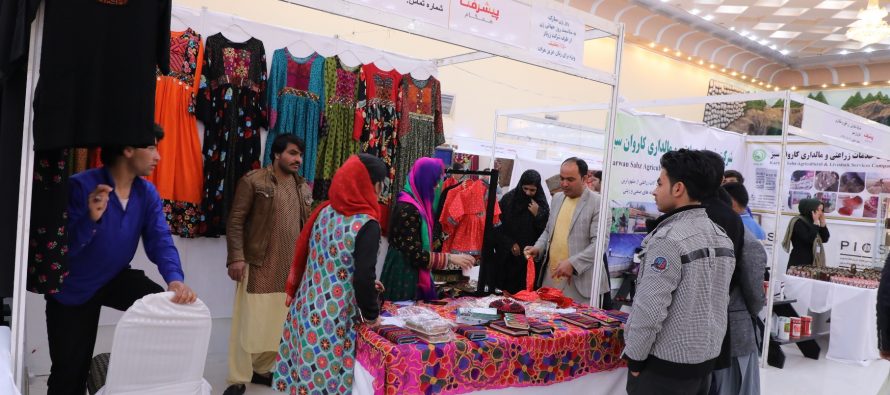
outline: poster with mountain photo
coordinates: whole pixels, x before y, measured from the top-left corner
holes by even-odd
[[[784,100],[751,100],[744,103],[730,103],[722,107],[707,107],[705,113],[705,122],[726,130],[754,136],[781,135],[781,130]],[[823,91],[797,92],[809,98],[849,112],[867,119],[886,125],[890,125],[890,87],[877,87],[875,88]],[[801,103],[791,102],[790,109],[789,121],[792,126],[801,127],[803,115]],[[719,89],[710,89],[709,95],[731,94],[736,92],[724,92]],[[739,104],[744,108],[739,111]],[[718,124],[712,123],[718,121],[722,122]]]

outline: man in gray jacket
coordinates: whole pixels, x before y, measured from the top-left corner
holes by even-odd
[[[759,348],[755,320],[759,320],[758,315],[764,307],[765,295],[763,288],[763,278],[768,258],[764,247],[751,230],[746,229],[744,233],[743,255],[740,261],[736,264],[738,281],[730,290],[729,317],[730,354],[731,358],[730,367],[723,369],[715,370],[711,393],[721,395],[760,395],[759,364]],[[748,202],[749,196],[742,184],[730,183],[720,187],[728,192],[732,200]],[[740,215],[747,214],[743,211]]]
[[[545,229],[534,246],[525,247],[525,255],[537,258],[542,263],[537,272],[536,285],[560,289],[567,296],[579,303],[586,304],[590,302],[598,224],[600,213],[600,195],[589,190],[586,186],[588,167],[584,160],[572,157],[564,161],[560,170],[561,190],[553,198],[551,205],[551,213]],[[604,263],[598,270],[602,270],[600,285],[600,295],[610,292],[607,270]]]
[[[649,394],[704,395],[708,393],[714,363],[720,352],[726,330],[730,280],[735,266],[733,243],[721,228],[709,220],[701,201],[713,195],[719,186],[714,168],[708,165],[709,159],[700,151],[682,149],[665,153],[661,159],[661,172],[653,193],[658,209],[663,213],[642,243],[642,261],[637,281],[637,289],[632,310],[626,326],[624,355],[628,362],[629,373],[627,387],[628,395]]]

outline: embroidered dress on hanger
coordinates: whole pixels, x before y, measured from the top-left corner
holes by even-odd
[[[254,37],[242,43],[232,42],[219,33],[207,38],[199,92],[197,100],[197,116],[205,125],[203,148],[204,160],[204,190],[202,198],[202,235],[216,237],[224,234],[228,215],[237,182],[248,171],[260,168],[260,128],[267,127],[266,92],[266,67],[265,50],[262,42]]]
[[[399,97],[400,107],[400,118],[397,137],[398,148],[396,153],[395,164],[396,169],[394,181],[396,185],[402,185],[414,162],[421,157],[432,157],[435,152],[435,147],[445,143],[444,131],[442,119],[440,83],[433,77],[423,80],[418,80],[407,74],[402,79]]]
[[[472,255],[478,257],[482,255],[483,238],[485,227],[485,220],[488,192],[488,187],[483,181],[470,179],[449,191],[440,219],[443,232],[448,235],[444,239],[442,251],[448,253],[460,253]],[[499,204],[495,201],[493,224],[499,225],[501,212]]]
[[[316,53],[304,58],[293,56],[287,48],[281,48],[274,52],[268,92],[271,113],[270,120],[270,128],[266,143],[263,160],[264,165],[271,164],[271,147],[275,137],[281,134],[291,134],[299,137],[305,141],[305,152],[303,152],[303,163],[298,173],[304,177],[311,186],[314,181],[317,158],[318,136],[321,118],[322,105],[325,96],[324,87],[324,69],[325,59]]]
[[[317,201],[327,200],[330,184],[335,172],[351,155],[360,152],[360,143],[352,137],[355,124],[355,107],[357,96],[359,66],[349,67],[343,64],[338,56],[325,59],[324,74],[325,95],[326,101],[318,150],[318,160],[316,170],[316,178],[313,187],[313,198]]]
[[[172,234],[184,237],[195,237],[199,225],[201,198],[203,193],[203,161],[195,116],[195,105],[196,95],[200,86],[200,78],[203,65],[204,48],[199,34],[190,28],[184,31],[171,33],[170,46],[170,73],[163,75],[158,70],[158,78],[155,100],[155,120],[164,130],[164,138],[158,143],[158,150],[162,159],[154,171],[147,179],[155,185],[163,202],[163,209]]]
[[[389,173],[388,179],[384,183],[384,190],[382,194],[381,203],[388,206],[397,192],[401,190],[401,186],[394,183],[395,174],[394,157],[397,144],[397,138],[399,115],[397,103],[399,86],[402,77],[400,73],[394,69],[389,71],[383,71],[373,64],[362,65],[358,90],[359,100],[357,106],[353,137],[358,139],[362,146],[362,152],[367,153],[380,157],[386,165]]]

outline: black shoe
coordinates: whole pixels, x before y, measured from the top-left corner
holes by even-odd
[[[223,393],[223,395],[243,395],[246,391],[246,386],[243,384],[233,384],[226,388],[226,389]]]
[[[252,377],[251,379],[251,383],[271,387],[272,383],[272,376],[270,372],[267,377],[254,372]]]

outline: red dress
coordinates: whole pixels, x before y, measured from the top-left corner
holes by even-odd
[[[442,230],[446,235],[441,252],[470,254],[477,257],[481,255],[485,225],[485,215],[488,192],[488,187],[482,180],[469,180],[450,190],[447,196],[440,219]],[[495,201],[493,223],[496,225],[500,223],[500,205]]]

